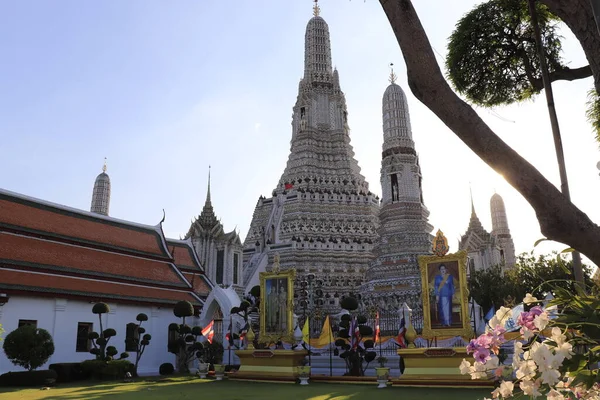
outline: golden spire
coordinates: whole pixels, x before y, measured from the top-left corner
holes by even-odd
[[[105,156],[104,160],[104,164],[102,168],[103,173],[106,173],[107,167],[107,159]]]
[[[390,64],[390,71],[391,69],[389,80],[391,84],[395,84],[397,77],[398,76],[394,73],[393,66],[395,64],[391,63]]]
[[[320,8],[318,4],[318,0],[314,0],[314,4],[315,3],[313,7],[313,14],[315,17],[320,15]]]

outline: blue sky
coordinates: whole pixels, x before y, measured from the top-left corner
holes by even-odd
[[[313,12],[310,0],[167,1],[149,0],[63,1],[4,0],[0,5],[0,182],[2,188],[89,211],[93,182],[107,156],[112,185],[111,216],[147,224],[157,224],[166,209],[165,233],[173,238],[186,233],[192,217],[200,214],[206,193],[208,165],[212,165],[212,194],[215,210],[228,231],[237,227],[244,238],[259,194],[269,195],[283,171],[289,151],[291,113],[303,69],[304,29]],[[379,173],[382,137],[381,122],[381,97],[388,83],[388,63],[393,62],[408,97],[414,139],[422,164],[425,203],[431,212],[430,223],[446,232],[454,252],[459,235],[467,229],[470,213],[469,184],[473,189],[475,207],[484,226],[490,231],[489,199],[495,190],[504,197],[517,252],[529,251],[541,236],[533,210],[518,193],[468,149],[408,91],[402,56],[389,24],[378,1],[321,0],[322,15],[330,26],[333,56],[348,103],[352,142],[357,160],[373,191],[380,194]],[[595,165],[600,159],[591,129],[584,117],[586,94],[593,84],[591,78],[582,81],[554,84],[573,201],[596,222],[600,221],[600,179]],[[558,174],[544,97],[528,103],[479,112],[493,129],[556,184]],[[457,20],[477,2],[469,0],[449,2],[422,0],[415,4],[441,63],[446,50],[446,42]],[[583,52],[565,27],[565,58],[575,67],[586,64]],[[545,244],[538,251],[545,252],[565,246]]]

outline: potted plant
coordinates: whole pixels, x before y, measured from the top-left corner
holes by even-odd
[[[297,371],[298,377],[300,380],[300,385],[309,385],[308,381],[310,377],[311,367],[312,366],[308,365],[307,366],[308,362],[305,357],[301,362],[302,365],[298,366],[297,367]]]
[[[210,363],[206,361],[207,359],[207,350],[205,346],[203,346],[202,349],[197,352],[198,364],[198,369],[196,373],[200,379],[205,379],[207,376],[209,370],[210,364]]]
[[[376,377],[377,375],[378,388],[383,388],[387,387],[387,382],[389,379],[389,373],[390,369],[387,367],[385,367],[385,363],[389,360],[385,357],[381,356],[375,360],[379,363],[379,367],[376,367]]]

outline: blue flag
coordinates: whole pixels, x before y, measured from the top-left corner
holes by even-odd
[[[489,310],[484,317],[484,321],[487,323],[489,321],[494,317],[495,313],[495,308],[492,304],[492,306]]]

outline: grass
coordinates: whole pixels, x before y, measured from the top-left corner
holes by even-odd
[[[154,380],[141,380],[131,383],[111,382],[105,383],[89,382],[58,386],[49,390],[13,388],[0,388],[0,399],[5,400],[33,400],[40,399],[73,400],[77,399],[124,400],[169,400],[178,399],[259,400],[357,400],[375,396],[379,400],[418,400],[432,400],[436,399],[453,400],[472,400],[490,397],[490,391],[485,389],[458,389],[391,387],[377,390],[375,383],[368,385],[321,383],[312,383],[306,387],[295,384],[249,382],[239,381],[226,381],[203,380],[192,377],[176,377],[166,379],[158,378]]]

